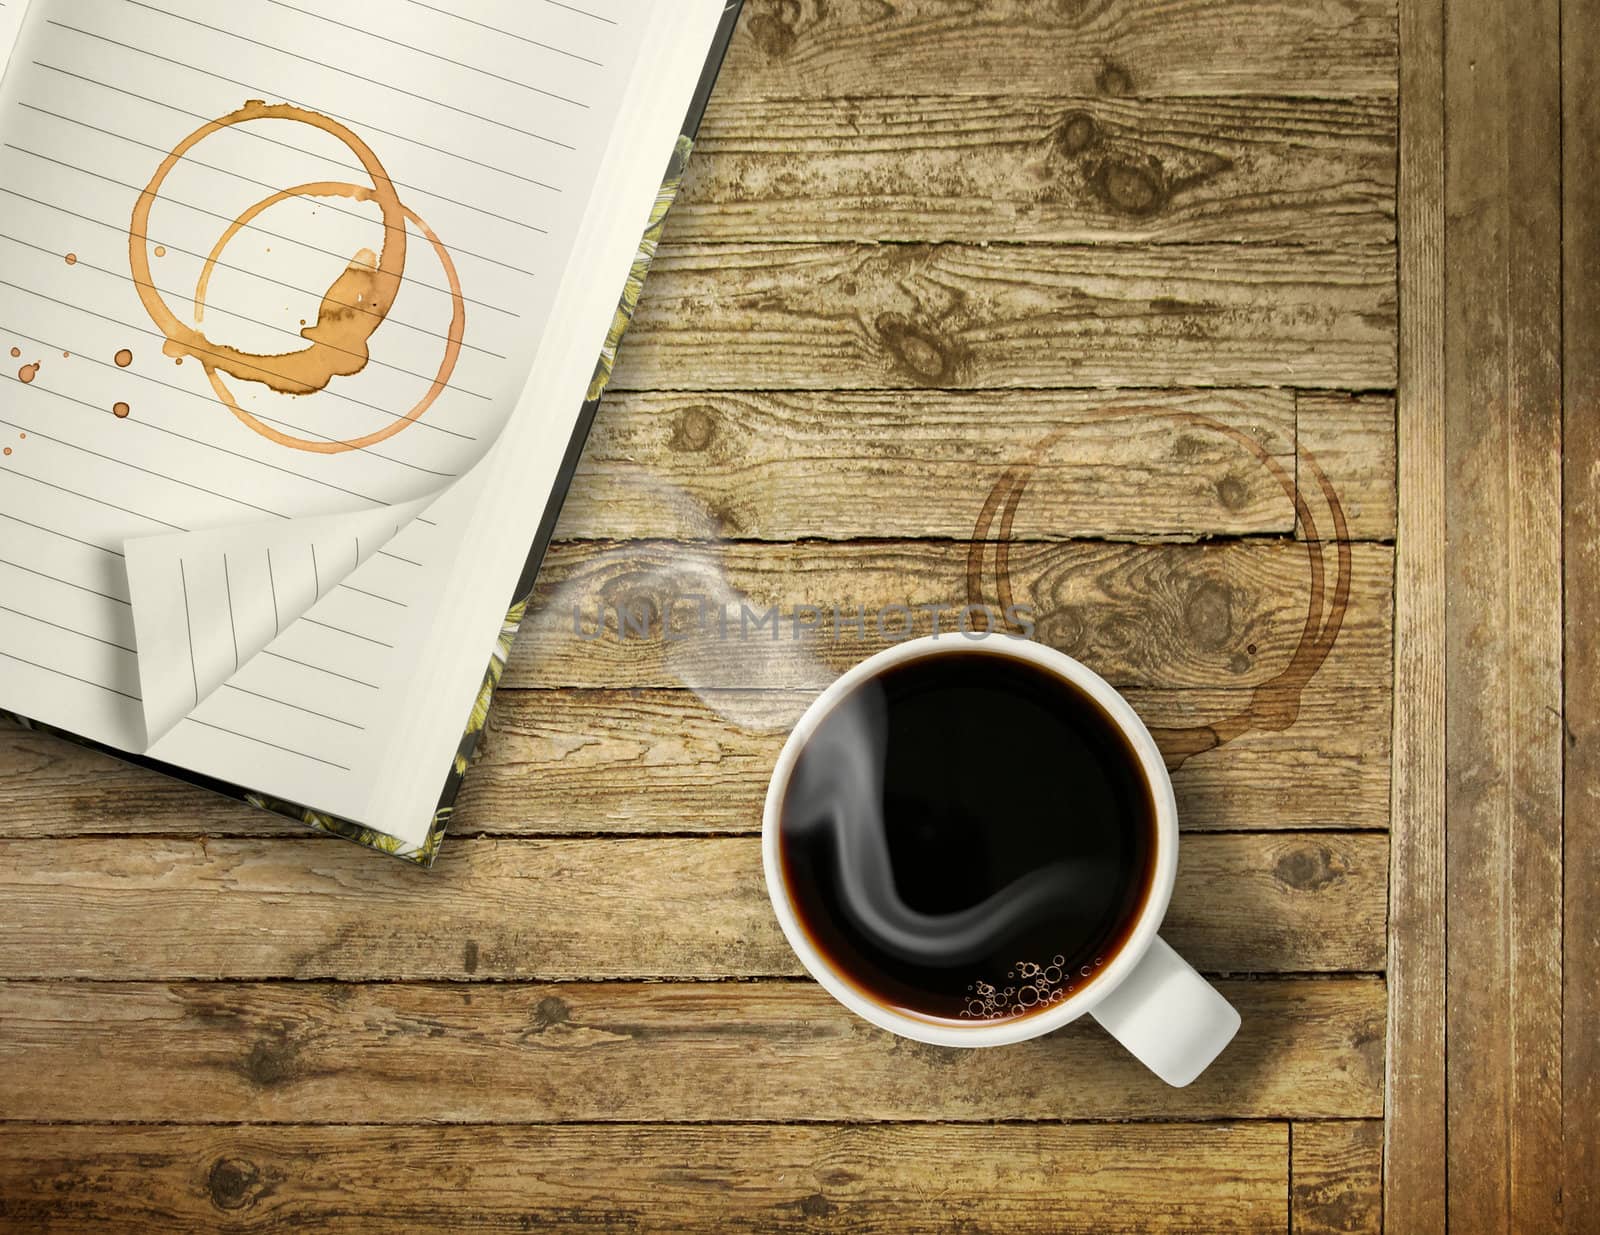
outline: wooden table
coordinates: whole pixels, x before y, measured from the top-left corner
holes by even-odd
[[[1110,0],[750,0],[662,250],[438,868],[426,874],[32,733],[0,732],[0,1221],[7,1230],[676,1230],[1369,1232],[1479,1232],[1596,1231],[1600,1176],[1597,641],[1576,621],[1600,607],[1597,384],[1596,0],[1343,0],[1326,3]],[[800,973],[767,908],[758,857],[759,803],[785,727],[829,676],[885,643],[871,615],[908,605],[917,625],[1005,601],[1032,606],[1040,635],[1124,687],[1168,752],[1187,835],[1167,934],[1244,1013],[1238,1042],[1190,1089],[1166,1089],[1088,1022],[1020,1047],[969,1054],[906,1043],[855,1022]],[[689,594],[782,617],[777,638],[661,637]],[[617,609],[651,618],[648,638],[620,637]]]

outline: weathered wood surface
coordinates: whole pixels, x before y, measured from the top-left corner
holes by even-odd
[[[840,544],[567,543],[552,546],[503,680],[518,687],[789,689],[819,687],[851,664],[902,637],[933,633],[934,609],[940,614],[939,632],[959,637],[962,608],[975,601],[1001,615],[1002,584],[990,559],[969,595],[969,545],[908,541]],[[1011,545],[1007,570],[1014,604],[1032,606],[1035,638],[1077,657],[1120,688],[1250,690],[1287,667],[1304,633],[1313,580],[1306,545],[1254,539],[1196,545],[1077,543]],[[1363,687],[1387,681],[1390,651],[1393,556],[1387,545],[1353,545],[1348,607],[1323,675],[1348,670],[1347,683]],[[755,623],[776,605],[777,625]],[[859,608],[865,614],[863,631],[850,621]],[[633,616],[625,638],[618,613]],[[662,638],[662,615],[669,617],[671,638]],[[983,616],[974,613],[968,625],[982,630]]]
[[[375,864],[353,846],[306,841],[126,839],[113,847],[98,839],[0,842],[0,977],[151,978],[706,978],[804,974],[777,927],[763,883],[758,837],[523,841],[455,840],[432,875],[398,863]],[[1164,933],[1197,967],[1222,972],[1381,971],[1388,843],[1381,834],[1198,834],[1185,841],[1181,871]]]
[[[891,5],[872,0],[749,0],[717,89],[725,97],[830,99],[882,95],[887,84],[906,94],[993,94],[999,82],[1016,95],[1057,94],[1064,88],[1116,96],[1221,94],[1331,97],[1396,93],[1394,4],[1383,0],[1347,0],[1339,4],[1253,3],[1248,0],[1183,0],[1154,7],[1141,0],[1044,4],[1023,0],[909,0]]]
[[[825,1126],[327,1127],[318,1129],[88,1126],[0,1130],[0,1222],[16,1230],[153,1232],[338,1230],[343,1235],[388,1235],[397,1230],[667,1230],[721,1235],[729,1231],[931,1235],[956,1229],[975,1235],[1050,1232],[1054,1235],[1262,1235],[1286,1230],[1286,1125],[1258,1124],[1091,1126]]]
[[[1600,894],[1600,637],[1595,620],[1600,611],[1600,180],[1594,173],[1595,140],[1600,131],[1600,6],[1592,0],[1564,0],[1562,22],[1564,175],[1563,244],[1564,518],[1565,692],[1563,996],[1563,1130],[1565,1149],[1562,1201],[1569,1235],[1576,1235],[1600,1213]]]
[[[1449,0],[1445,53],[1445,428],[1447,861],[1447,1202],[1451,1235],[1559,1230],[1562,1219],[1562,770],[1561,261],[1559,1],[1531,0],[1512,11],[1491,0]]]
[[[1217,244],[1089,247],[935,245],[673,244],[659,252],[612,381],[618,390],[951,388],[1261,386],[1385,389],[1395,385],[1395,255],[1384,248]]]
[[[1313,463],[1326,475],[1340,500],[1350,540],[1394,540],[1396,531],[1397,507],[1396,462],[1397,437],[1396,402],[1392,396],[1359,396],[1302,393],[1297,401],[1297,490],[1309,504],[1320,496],[1318,483],[1307,462]],[[1334,537],[1325,519],[1313,514],[1319,537]],[[1297,520],[1296,534],[1304,535],[1306,530]]]
[[[634,833],[749,833],[758,829],[771,768],[788,730],[813,696],[799,691],[706,691],[650,689],[502,690],[451,825],[451,836]],[[1295,723],[1284,731],[1253,730],[1214,750],[1194,755],[1172,773],[1184,830],[1384,829],[1389,815],[1388,694],[1381,686],[1360,687],[1331,677],[1327,686],[1312,682]],[[129,766],[49,735],[0,728],[0,838],[156,833],[176,835],[303,836],[306,830],[292,822]],[[1230,698],[1243,705],[1249,693],[1129,691],[1134,707],[1151,725],[1175,729],[1216,719]],[[1166,750],[1177,756],[1179,743],[1166,736]]]
[[[783,1121],[1374,1118],[1381,1114],[1385,995],[1378,978],[1332,977],[1221,981],[1218,986],[1243,1015],[1239,1036],[1203,1076],[1182,1091],[1166,1086],[1086,1018],[1050,1035],[1000,1050],[924,1047],[868,1026],[810,982],[622,983],[535,985],[499,983],[0,983],[0,1106],[10,1119],[54,1121],[317,1122]]]
[[[1395,497],[1396,164],[1394,0],[1257,1],[749,0],[658,262],[567,506],[536,616],[520,640],[438,868],[427,875],[41,735],[0,729],[0,1222],[29,1230],[576,1229],[1363,1232],[1378,1223],[1377,1122],[1384,1114],[1393,569],[1408,547]],[[1165,743],[1187,835],[1168,933],[1244,1013],[1242,1035],[1194,1086],[1169,1090],[1087,1020],[1005,1052],[918,1047],[863,1025],[803,979],[765,907],[755,835],[766,778],[787,725],[834,672],[886,643],[870,625],[876,607],[1033,604],[1041,636],[1113,677]],[[869,631],[747,641],[576,638],[570,608],[661,603],[680,590],[734,606],[865,605]],[[1330,655],[1290,704],[1271,684],[1302,642],[1314,581],[1303,513],[1332,535],[1317,468],[1336,491],[1352,549],[1349,602]],[[1192,734],[1245,712],[1241,735],[1196,753]],[[1025,472],[1028,489],[1006,521],[985,504]],[[1426,903],[1410,883],[1394,892],[1402,915]],[[1340,553],[1321,549],[1331,599]]]
[[[738,539],[969,538],[988,493],[1013,467],[1036,458],[1035,470],[1010,529],[1014,539],[1130,538],[1171,539],[1287,533],[1294,527],[1294,500],[1265,464],[1229,433],[1243,434],[1292,477],[1295,470],[1295,406],[1292,392],[1278,390],[1136,391],[1011,391],[1001,400],[982,392],[771,392],[615,393],[602,404],[557,529],[559,539]],[[1362,499],[1395,481],[1383,456],[1329,451],[1337,487]]]
[[[1388,968],[1390,997],[1383,1212],[1389,1230],[1415,1235],[1444,1235],[1446,1222],[1445,889],[1445,526],[1444,265],[1445,259],[1444,42],[1445,0],[1404,0],[1400,7],[1402,94],[1399,213],[1400,328],[1397,454],[1398,458],[1390,907]]]
[[[1393,98],[1334,100],[1267,98],[1121,98],[1091,93],[1055,97],[991,92],[986,96],[904,96],[892,79],[880,87],[883,97],[764,101],[715,96],[667,232],[673,244],[703,241],[966,241],[981,235],[1004,236],[1008,242],[1254,242],[1381,245],[1394,242],[1396,107]]]
[[[1291,1130],[1291,1230],[1294,1235],[1378,1235],[1384,1229],[1381,1179],[1383,1131],[1382,1121],[1347,1121],[1293,1124]]]

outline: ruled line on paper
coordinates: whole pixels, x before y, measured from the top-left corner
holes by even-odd
[[[126,4],[151,11],[184,23],[224,35],[260,49],[348,76],[433,105],[551,145],[575,152],[578,148],[567,142],[435,99],[356,72],[348,68],[329,64],[210,24],[145,3],[141,0],[121,0]]]
[[[71,218],[75,218],[121,234],[126,234],[126,225],[109,222],[86,215],[54,202],[30,196],[8,186],[0,185],[0,192]],[[218,258],[212,262],[217,268],[227,270],[301,294],[314,295],[310,290]],[[391,315],[383,316],[384,321],[441,340],[447,340],[449,336]],[[462,350],[471,350],[503,361],[509,359],[505,355],[462,340]],[[172,251],[204,260],[212,260],[210,256],[174,243],[164,245]],[[357,306],[330,299],[328,303],[367,315],[380,316]]]
[[[291,515],[249,501],[213,490],[194,482],[181,479],[81,445],[55,437],[29,425],[21,424],[0,416],[0,424],[32,434],[37,438],[74,451],[177,485],[281,519],[289,519]],[[47,390],[51,395],[57,392]]]
[[[188,531],[185,527],[104,499],[78,491],[24,471],[11,471],[6,475],[14,476],[52,489],[76,498],[143,519],[175,531]]]
[[[136,655],[136,650],[132,647],[93,634],[75,627],[68,626],[0,603],[0,610],[56,629],[94,641],[127,653]]]
[[[386,500],[345,487],[326,479],[235,451],[191,434],[186,434],[148,420],[138,420],[129,427],[157,432],[242,461],[365,501],[375,506],[391,505]],[[50,342],[0,325],[0,333],[28,339],[50,350],[63,350]],[[156,386],[204,399],[200,393],[140,374],[134,374]],[[102,411],[97,405],[49,388],[45,388],[50,394],[93,411]],[[108,370],[123,372],[118,366],[91,356],[80,359]]]
[[[190,616],[190,611],[187,578],[184,568],[184,562],[180,559],[180,576],[183,588],[183,599],[186,628],[188,639],[189,659],[194,688],[194,706],[199,707],[199,697],[198,672],[195,665],[192,623]]]
[[[365,731],[366,726],[331,715],[284,699],[245,688],[229,682],[224,684],[223,689],[250,696],[254,698],[269,702],[358,731]]]
[[[477,20],[460,13],[425,3],[421,0],[406,0],[406,2],[418,7],[480,28],[501,36],[510,38],[570,58],[601,68],[605,67],[603,62],[560,47],[549,44],[522,34]]]
[[[590,104],[534,85],[528,82],[509,77],[451,57],[339,21],[328,16],[292,6],[284,0],[265,0],[269,4],[367,37],[448,64],[465,69],[513,86],[588,110]]]
[[[19,99],[20,107],[158,154],[165,157],[168,152],[159,146],[111,129],[56,112]],[[391,181],[396,187],[418,192],[524,229],[547,235],[549,230],[534,223],[488,212],[480,208]],[[190,165],[274,191],[282,187],[188,155],[185,161]],[[536,273],[497,258],[458,246],[451,246],[453,256],[468,257],[529,277],[537,277]],[[324,201],[323,208],[333,213],[355,218],[387,230],[405,230],[385,223],[382,219],[374,221],[359,212]],[[303,154],[333,162],[329,157],[301,149]],[[349,170],[366,171],[358,167]]]
[[[233,647],[235,673],[240,668],[237,627],[234,609],[231,575],[231,570],[228,555],[224,552],[223,559],[225,583],[226,587],[230,628]]]
[[[269,582],[272,598],[274,619],[275,635],[281,635],[281,620],[279,611],[277,589],[271,549],[269,546],[266,553],[267,558]]]
[[[164,335],[152,327],[129,323],[115,317],[47,295],[33,288],[0,279],[0,286],[8,287],[33,297],[154,338],[165,339]],[[320,392],[328,397],[373,411],[392,418],[400,418],[403,414],[333,390]],[[438,431],[473,441],[477,439],[419,419],[417,425],[425,425]],[[243,366],[270,376],[280,376],[260,366],[247,364]],[[199,355],[214,356],[218,354],[196,346],[195,350]]]
[[[360,493],[319,478],[258,459],[142,419],[138,424],[184,439],[245,461],[253,463],[381,505],[389,504],[384,500]],[[118,370],[126,375],[166,390],[199,400],[209,406],[214,400],[199,391],[174,384],[135,370]],[[363,447],[360,452],[396,465],[448,480],[455,478],[456,473],[445,473],[385,454],[370,447]],[[303,435],[329,441],[338,440],[308,428],[263,415],[264,420]],[[15,336],[39,344],[49,350],[65,350],[48,341],[23,331],[11,331]],[[51,390],[58,396],[83,407],[99,411],[97,405]],[[109,370],[118,367],[97,358],[79,356],[80,360]]]
[[[393,138],[481,169],[498,173],[530,185],[559,194],[565,190],[559,186],[488,163],[473,159],[461,153],[325,109],[323,114],[366,131]],[[204,122],[213,118],[137,92],[78,74],[59,66],[35,59],[35,66]],[[257,87],[196,66],[188,65],[132,45],[118,44],[124,48],[254,93],[287,99],[291,97],[283,92]],[[267,135],[244,130],[244,136],[310,157],[320,159],[343,170],[364,173],[363,167]],[[499,219],[504,217],[421,186],[393,180],[395,186]],[[62,25],[63,29],[97,38],[103,37]]]
[[[83,677],[52,665],[40,663],[10,652],[0,649],[0,656],[29,666],[60,677],[76,681],[135,702],[141,702],[140,696],[120,689],[99,681]]]
[[[102,552],[117,558],[124,558],[123,552],[119,549],[68,534],[58,529],[45,526],[22,518],[6,511],[0,509],[0,517],[44,533],[74,542],[85,547]]]
[[[346,772],[352,771],[349,766],[278,743],[194,717],[189,715],[182,723],[195,725],[285,753]]]
[[[254,317],[220,303],[207,305],[208,312],[236,318],[303,342],[301,332],[279,324]],[[185,294],[134,278],[131,274],[102,267],[80,257],[75,264],[85,269],[157,291],[165,297],[180,298]],[[334,344],[324,342],[322,346],[336,352],[362,359],[367,363],[424,381],[432,381],[431,376]],[[0,230],[0,239],[52,256],[57,256],[55,247],[41,245]],[[448,388],[473,398],[488,402],[490,396],[453,384]],[[293,289],[309,296],[317,295],[308,289]]]
[[[262,654],[276,659],[281,660],[375,691],[382,689],[376,684],[362,680],[326,667],[301,660],[267,648]]]
[[[303,615],[299,620],[316,627],[378,646],[386,649],[393,650],[395,645],[372,636],[336,626],[308,615]]]
[[[542,0],[547,4],[559,8],[612,25],[618,24],[613,19],[578,7],[562,0]]]
[[[11,143],[5,143],[5,148],[121,188],[137,195],[143,193],[144,186],[135,185],[85,167]],[[277,240],[344,261],[348,260],[348,255],[249,222],[240,229],[254,231]],[[226,214],[167,196],[163,199],[174,205],[193,210],[231,225],[236,221]],[[513,318],[521,317],[516,310],[464,296],[466,303]],[[453,295],[452,289],[408,275],[406,282],[411,285],[448,296]]]

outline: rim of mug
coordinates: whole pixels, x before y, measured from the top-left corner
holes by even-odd
[[[808,973],[846,1008],[873,1024],[907,1038],[934,1045],[977,1048],[1010,1044],[1044,1035],[1086,1014],[1132,972],[1152,943],[1166,914],[1176,877],[1178,840],[1176,803],[1165,762],[1147,726],[1117,690],[1085,664],[1045,644],[992,631],[984,634],[930,635],[887,647],[849,668],[814,699],[789,734],[774,766],[763,808],[763,866],[768,896],[786,939]],[[1089,694],[1127,737],[1143,768],[1155,807],[1157,850],[1150,890],[1126,944],[1084,987],[1046,1011],[968,1025],[918,1016],[880,1004],[830,963],[806,933],[788,896],[778,845],[782,803],[798,756],[831,709],[859,684],[896,664],[962,652],[1004,656],[1043,668]]]

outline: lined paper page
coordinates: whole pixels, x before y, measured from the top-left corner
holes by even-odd
[[[35,0],[0,99],[0,255],[0,346],[17,369],[0,400],[0,632],[0,704],[129,749],[145,740],[125,555],[131,539],[181,532],[276,544],[287,521],[349,513],[379,525],[394,506],[452,495],[467,509],[473,486],[457,485],[494,443],[523,386],[585,218],[610,203],[591,199],[651,11],[616,0],[431,5],[415,0],[250,0],[221,8],[191,0]],[[362,772],[386,743],[387,695],[415,666],[391,654],[435,554],[455,552],[424,515],[390,546],[334,555],[345,534],[322,527],[308,544],[329,545],[331,586],[320,558],[197,552],[198,574],[166,594],[193,625],[193,606],[233,608],[232,638],[264,639],[263,603],[311,608],[274,635],[151,754],[359,818],[365,803]],[[248,109],[252,99],[277,109],[184,142],[202,126]],[[232,660],[209,621],[197,643],[207,661]],[[256,204],[297,186],[301,191],[256,212]],[[576,402],[547,413],[570,426]],[[222,560],[222,589],[205,567]]]

